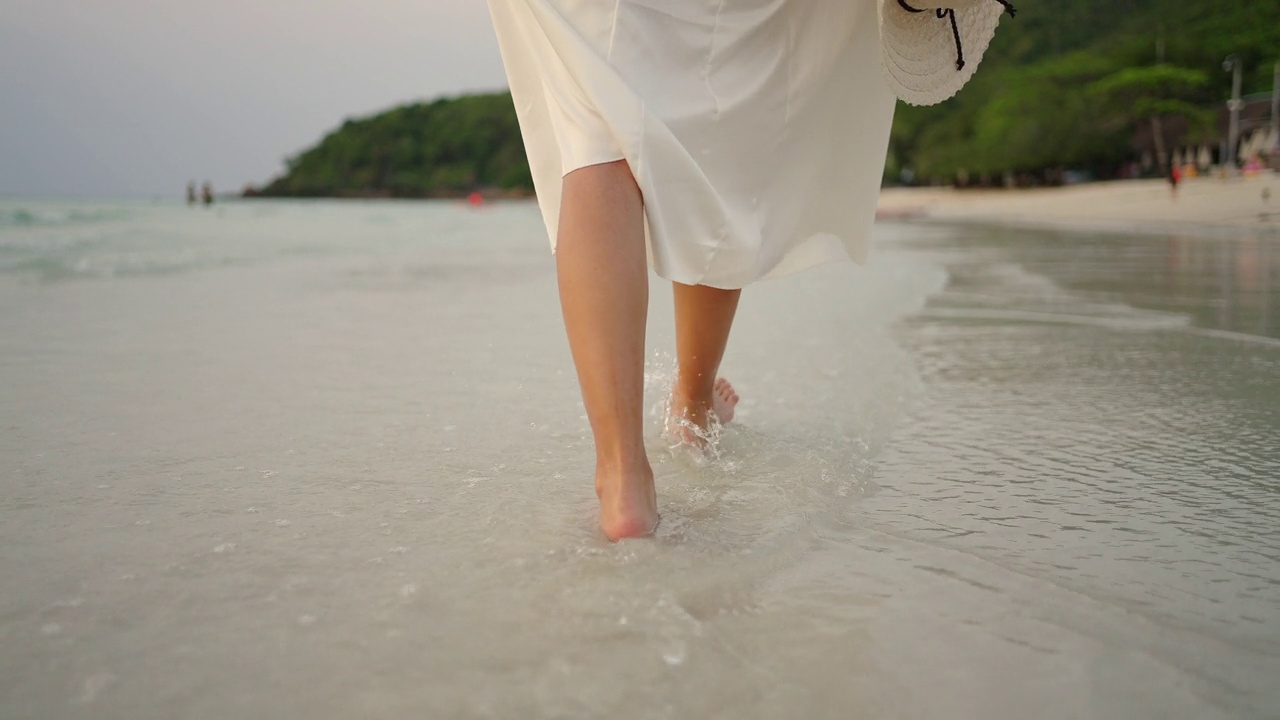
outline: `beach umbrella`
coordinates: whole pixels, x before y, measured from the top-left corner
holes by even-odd
[[[1202,170],[1208,170],[1212,164],[1212,153],[1210,149],[1207,145],[1202,145],[1199,150],[1196,161],[1197,166]]]
[[[1263,147],[1262,142],[1264,140],[1263,133],[1259,132],[1253,132],[1246,141],[1240,143],[1239,158],[1242,162],[1246,162],[1259,153]]]
[[[1275,149],[1280,142],[1280,135],[1270,129],[1261,134],[1264,136],[1260,143],[1259,153],[1263,155],[1267,155]]]

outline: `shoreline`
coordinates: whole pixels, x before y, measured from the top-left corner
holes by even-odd
[[[1280,172],[1266,171],[1255,175],[1232,178],[1204,177],[1182,180],[1175,199],[1165,179],[1101,181],[1061,187],[1025,189],[957,189],[953,187],[884,187],[878,198],[876,221],[883,222],[983,225],[1071,231],[1155,234],[1179,233],[1207,236],[1236,235],[1245,230],[1264,236],[1280,236]],[[229,193],[216,198],[221,205],[266,201],[294,202],[335,201],[358,203],[432,202],[443,203],[467,203],[467,197],[398,198],[374,196],[312,197],[241,196]],[[130,198],[29,198],[0,195],[0,202],[8,204],[58,202],[88,203],[123,202],[184,204],[177,198],[144,197]],[[533,196],[484,196],[484,204],[536,202]]]
[[[1270,235],[1280,235],[1280,174],[1266,172],[1258,175],[1228,179],[1204,177],[1185,180],[1179,185],[1176,199],[1164,179],[1108,181],[1053,188],[957,190],[949,187],[883,188],[877,208],[877,220],[953,224],[996,224],[1005,226],[1067,230],[1155,233],[1175,232],[1211,235],[1249,230]]]

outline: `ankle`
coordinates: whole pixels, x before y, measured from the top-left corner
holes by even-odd
[[[692,404],[705,404],[710,403],[714,390],[714,376],[704,376],[700,375],[693,378],[678,377],[673,387],[673,398]]]
[[[642,448],[637,451],[631,448],[616,450],[603,449],[597,448],[596,476],[613,477],[651,476],[652,472],[646,453]]]
[[[712,409],[713,403],[712,393],[710,387],[704,391],[700,388],[691,391],[687,388],[677,384],[673,390],[670,400],[669,415],[691,419],[700,418]]]

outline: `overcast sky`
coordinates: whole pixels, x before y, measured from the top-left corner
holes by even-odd
[[[107,197],[181,195],[188,180],[211,180],[218,191],[240,190],[246,183],[262,183],[283,170],[283,159],[312,144],[348,117],[370,114],[405,102],[471,91],[505,89],[505,77],[483,0],[0,0],[0,195]]]

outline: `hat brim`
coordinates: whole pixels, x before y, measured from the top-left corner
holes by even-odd
[[[902,8],[896,0],[878,0],[881,47],[881,64],[888,84],[899,98],[911,105],[934,105],[952,97],[972,78],[990,44],[1005,7],[994,0],[954,10],[963,49],[964,67],[957,70],[957,50],[949,18],[939,18],[933,9],[913,13]]]

